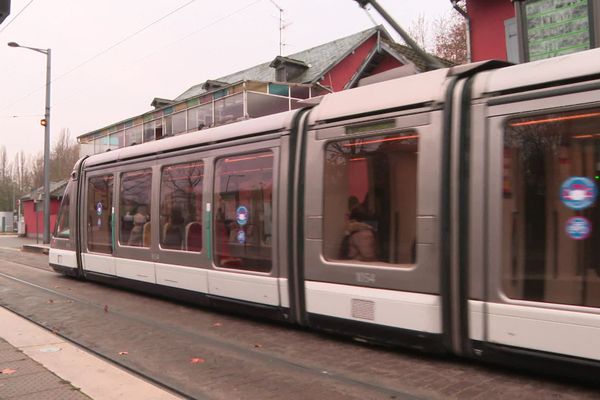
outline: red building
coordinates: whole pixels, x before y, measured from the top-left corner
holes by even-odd
[[[25,235],[28,237],[37,237],[42,238],[44,230],[43,211],[43,201],[44,195],[43,186],[20,198],[21,212],[25,222]],[[67,184],[67,180],[56,182],[50,182],[50,233],[54,230],[58,212],[64,191]]]
[[[515,7],[512,1],[506,0],[468,0],[467,5],[467,12],[470,18],[471,55],[472,61],[479,61],[491,59],[503,60],[508,61],[509,59],[507,52],[507,40],[508,32],[515,21]],[[512,18],[514,22],[510,22]]]
[[[403,74],[422,72],[429,69],[424,59],[409,47],[396,43],[381,25],[361,32],[293,54],[275,57],[271,60],[231,74],[206,80],[191,87],[174,99],[156,99],[150,104],[156,109],[85,134],[78,137],[83,155],[96,153],[190,132],[195,132],[209,127],[284,111],[299,107],[302,101],[328,93],[356,87],[360,81],[379,73],[403,67]]]

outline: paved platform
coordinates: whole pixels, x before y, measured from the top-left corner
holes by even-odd
[[[0,307],[0,399],[5,400],[123,400],[174,400],[178,397],[96,356],[4,308]],[[24,246],[36,246],[35,239],[21,238],[15,235],[0,235],[0,248],[16,251],[25,251]]]
[[[0,307],[0,399],[15,400],[50,400],[54,399],[67,400],[113,400],[117,399],[138,400],[172,400],[180,398],[104,360],[99,358],[5,309]]]

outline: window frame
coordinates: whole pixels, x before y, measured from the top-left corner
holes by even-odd
[[[90,237],[87,222],[89,215],[89,207],[90,181],[95,178],[112,176],[112,193],[110,197],[112,206],[110,211],[111,213],[111,218],[113,218],[113,214],[112,210],[115,206],[115,201],[116,177],[113,171],[100,170],[89,173],[84,176],[85,182],[84,190],[85,192],[85,201],[83,205],[84,213],[85,217],[81,219],[82,228],[82,232],[84,232],[84,244],[86,252],[88,253],[107,256],[114,255],[115,251],[115,231],[114,220],[111,224],[111,252],[102,252],[91,250],[89,245]]]
[[[228,148],[223,152],[219,152],[212,160],[212,178],[210,186],[210,201],[213,209],[210,216],[211,231],[210,242],[210,261],[214,270],[226,272],[266,276],[279,276],[281,269],[281,263],[279,259],[278,247],[280,242],[278,239],[279,231],[279,182],[281,178],[280,173],[280,151],[279,142],[270,141],[262,143],[254,143],[250,145]],[[271,265],[270,270],[265,272],[252,269],[241,269],[222,267],[218,265],[216,247],[218,244],[215,239],[217,235],[216,230],[217,207],[216,200],[218,194],[216,190],[217,178],[217,162],[222,159],[249,156],[253,154],[265,153],[270,152],[273,156],[271,204],[271,232],[270,259]]]
[[[202,163],[203,178],[201,184],[201,189],[200,193],[201,199],[201,204],[198,208],[201,215],[201,224],[202,234],[206,230],[204,210],[205,198],[204,198],[206,187],[207,179],[206,168],[206,162],[202,159],[194,156],[194,159],[189,161],[182,161],[178,159],[172,160],[174,162],[167,162],[161,163],[159,171],[159,202],[158,207],[159,211],[158,215],[160,228],[159,235],[158,247],[160,251],[171,253],[173,252],[178,253],[199,255],[206,252],[204,237],[202,240],[202,247],[200,251],[196,251],[188,250],[184,248],[180,249],[175,249],[164,247],[162,232],[163,225],[161,219],[162,217],[161,212],[163,204],[162,202],[163,190],[163,178],[164,170],[169,167],[173,167],[191,165],[198,163]],[[189,224],[196,221],[191,221],[184,224],[184,229]],[[185,236],[182,237],[182,245]]]

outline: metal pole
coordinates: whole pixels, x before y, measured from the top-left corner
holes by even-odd
[[[354,0],[363,8],[365,8],[367,4],[371,4],[378,12],[398,33],[406,43],[410,47],[420,56],[425,60],[428,66],[432,69],[445,68],[446,66],[441,63],[441,62],[424,51],[418,45],[400,26],[386,11],[385,9],[378,4],[376,0]]]
[[[50,164],[49,154],[50,140],[50,112],[51,66],[51,50],[47,49],[45,53],[47,57],[46,80],[45,120],[44,141],[44,231],[43,244],[50,244],[50,186],[49,182]]]

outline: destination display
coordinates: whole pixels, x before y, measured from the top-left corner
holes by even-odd
[[[589,0],[536,0],[525,2],[525,13],[527,33],[527,46],[530,61],[538,60],[585,50],[591,48]]]

